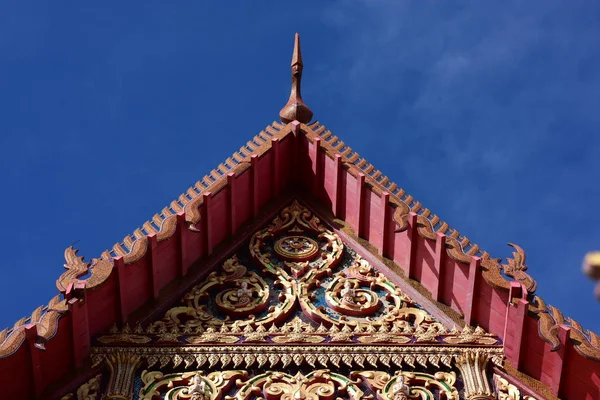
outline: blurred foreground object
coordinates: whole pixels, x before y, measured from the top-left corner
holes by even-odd
[[[592,279],[597,281],[600,280],[600,252],[598,251],[596,252],[591,252],[586,255],[584,259],[583,266],[583,272],[587,275]],[[598,282],[596,286],[595,293],[596,297],[600,300],[600,282]]]

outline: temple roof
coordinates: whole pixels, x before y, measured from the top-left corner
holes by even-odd
[[[300,96],[301,59],[298,36],[296,36],[292,66],[292,89],[289,101],[280,113],[283,123],[273,122],[213,170],[132,233],[87,264],[71,247],[65,250],[66,270],[55,283],[60,294],[9,329],[0,332],[0,374],[17,383],[15,392],[38,396],[46,392],[53,382],[70,379],[76,370],[88,368],[91,338],[106,331],[114,324],[133,323],[145,307],[177,297],[177,287],[206,273],[227,253],[227,249],[247,237],[252,227],[260,222],[263,211],[292,197],[302,198],[339,223],[344,231],[461,326],[479,326],[503,339],[508,372],[519,376],[526,375],[538,392],[556,396],[566,392],[573,399],[584,390],[597,390],[600,355],[600,337],[562,314],[536,295],[536,282],[528,273],[523,249],[513,243],[514,254],[504,262],[493,257],[422,205],[317,121],[309,125],[312,113]]]

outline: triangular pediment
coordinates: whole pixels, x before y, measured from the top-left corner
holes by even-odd
[[[462,365],[481,357],[480,372],[489,361],[501,366],[503,358],[502,343],[498,337],[479,328],[456,329],[444,325],[403,290],[396,276],[381,272],[363,256],[366,250],[345,240],[335,224],[321,217],[300,200],[292,199],[248,234],[239,246],[216,263],[216,268],[190,286],[178,301],[167,306],[161,317],[132,327],[127,324],[96,337],[93,343],[92,358],[98,365],[102,362],[132,366],[131,379],[135,382],[134,399],[213,399],[228,395],[232,398],[296,398],[329,399],[334,398],[365,399],[375,395],[380,399],[404,399],[403,395],[458,399],[464,380],[457,375]]]
[[[429,398],[459,399],[459,390],[467,398],[515,397],[537,391],[549,398],[566,393],[572,398],[597,397],[596,375],[600,339],[547,304],[535,294],[537,283],[527,272],[525,253],[518,245],[505,263],[484,251],[415,200],[318,122],[309,124],[312,114],[300,96],[301,59],[299,39],[296,35],[290,99],[279,115],[284,123],[274,122],[138,229],[88,263],[71,247],[65,250],[66,270],[55,283],[61,294],[0,334],[0,375],[16,383],[7,387],[6,398],[93,398],[148,399],[327,399],[340,398],[394,400]],[[494,371],[493,389],[488,381]]]
[[[441,351],[431,351],[417,362],[424,366],[430,363],[450,365],[452,358],[461,353],[461,347],[479,347],[493,356],[496,362],[501,362],[501,340],[479,328],[458,329],[446,326],[404,292],[397,283],[398,277],[387,276],[372,265],[360,253],[365,249],[356,249],[342,239],[332,224],[325,221],[300,201],[292,200],[275,214],[267,223],[250,234],[234,253],[217,263],[218,267],[188,290],[177,304],[172,304],[162,317],[143,326],[118,328],[97,337],[95,351],[97,356],[114,346],[131,344],[160,347],[221,345],[246,347],[253,344],[272,345],[356,346],[363,348],[367,345],[441,347]],[[397,353],[394,363],[414,366],[417,361],[412,350]],[[225,353],[218,361],[222,368],[235,361]],[[390,351],[372,354],[389,363]],[[146,351],[148,360],[159,360],[154,351]],[[194,359],[192,363],[201,367],[199,359],[211,364],[208,358]],[[251,366],[250,360],[259,362],[256,356],[244,360],[247,367]],[[371,358],[371,365],[380,362],[379,358]],[[356,362],[365,359],[363,354],[357,357]],[[280,358],[273,363],[286,362]],[[345,362],[352,365],[354,359]]]

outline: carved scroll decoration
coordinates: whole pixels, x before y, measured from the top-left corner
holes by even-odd
[[[212,372],[205,376],[202,371],[197,371],[174,374],[164,374],[160,371],[150,371],[144,370],[141,375],[143,387],[139,395],[139,400],[151,400],[163,395],[165,400],[209,400],[220,399],[223,393],[229,389],[237,380],[247,379],[248,375],[246,371],[236,370]]]
[[[89,380],[89,381],[81,385],[77,390],[75,394],[71,393],[66,395],[61,398],[61,400],[97,400],[99,395],[100,384],[102,375],[97,375]]]
[[[362,389],[367,389],[377,394],[378,400],[402,400],[415,399],[432,400],[439,397],[434,395],[434,391],[447,400],[459,400],[458,392],[455,387],[456,377],[455,372],[438,372],[434,374],[398,371],[391,376],[385,372],[366,370],[350,372],[347,376],[324,368],[305,374],[299,372],[294,375],[279,371],[269,371],[253,376],[242,370],[220,371],[205,376],[201,370],[183,373],[176,373],[165,375],[159,371],[143,371],[142,376],[143,387],[139,395],[139,400],[149,400],[162,396],[166,400],[181,400],[185,399],[204,400],[212,400],[224,397],[230,400],[245,400],[258,397],[267,400],[306,400],[363,399],[370,398]],[[232,384],[235,380],[236,389],[231,393]],[[198,393],[194,399],[192,388]],[[223,396],[228,390],[230,394]]]
[[[64,266],[66,270],[59,278],[56,282],[57,289],[62,293],[66,293],[69,284],[80,282],[85,282],[85,287],[90,288],[96,287],[105,281],[110,274],[113,266],[110,257],[107,252],[103,253],[101,257],[93,259],[91,263],[84,262],[82,257],[77,256],[78,251],[71,246],[64,251],[65,261]],[[89,273],[91,274],[88,278],[81,281],[78,279]]]
[[[564,324],[570,328],[570,339],[576,351],[585,357],[600,361],[600,336],[590,330],[586,330],[576,321],[570,318],[565,318],[561,312],[555,307],[546,305],[545,301],[540,296],[535,296],[532,303],[529,304],[529,309],[535,313],[539,319],[538,323],[539,333],[543,340],[551,345],[553,351],[558,350],[562,345],[558,335],[559,326]]]
[[[493,380],[494,378],[494,385],[496,389],[496,400],[537,400],[534,397],[527,395],[522,396],[520,390],[515,386],[510,383],[504,378],[499,375],[495,374]]]
[[[361,378],[371,390],[377,393],[378,399],[383,400],[433,399],[437,398],[431,390],[435,388],[440,394],[440,398],[444,398],[448,400],[459,400],[459,391],[455,388],[456,378],[455,372],[438,372],[434,374],[419,372],[397,371],[392,375],[385,372],[377,371],[358,371],[350,373],[353,379]]]
[[[12,328],[0,330],[0,359],[10,356],[18,350],[21,345],[25,342],[27,334],[26,329],[35,329],[36,334],[33,345],[40,350],[45,350],[45,343],[57,334],[59,320],[68,310],[67,300],[62,299],[60,295],[52,298],[47,306],[43,307],[39,307],[27,318],[23,318],[17,321]]]

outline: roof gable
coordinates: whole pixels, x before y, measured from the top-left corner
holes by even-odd
[[[534,293],[535,283],[526,271],[523,251],[517,247],[514,256],[505,264],[485,253],[414,200],[318,123],[307,125],[295,121],[285,126],[275,123],[242,148],[231,160],[246,155],[228,169],[213,173],[175,201],[159,215],[89,264],[76,257],[72,248],[66,250],[67,270],[56,283],[65,298],[56,297],[48,307],[37,310],[29,321],[19,321],[12,330],[4,330],[1,348],[4,371],[16,371],[14,364],[20,364],[19,374],[31,374],[29,364],[34,353],[43,359],[47,353],[33,348],[53,345],[73,354],[73,359],[60,368],[49,367],[44,379],[38,377],[40,390],[77,365],[84,366],[91,344],[91,337],[107,330],[114,323],[123,324],[140,307],[159,298],[171,281],[197,273],[200,264],[207,268],[206,260],[210,260],[243,229],[248,221],[256,220],[265,206],[297,188],[344,225],[346,231],[398,274],[408,277],[416,289],[450,315],[501,337],[505,343],[505,353],[519,370],[534,371],[544,357],[561,360],[566,347],[575,349],[562,364],[583,363],[593,377],[593,364],[598,357],[598,337],[544,304]],[[541,345],[540,359],[522,357],[522,347]],[[545,380],[544,376],[532,372],[533,378]],[[27,340],[29,350],[18,351]],[[549,376],[545,384],[553,384]]]
[[[583,398],[580,394],[597,393],[598,365],[600,358],[600,338],[546,304],[535,293],[536,283],[527,272],[524,251],[516,245],[512,258],[503,263],[482,250],[425,208],[320,124],[294,121],[287,124],[273,123],[214,170],[132,234],[90,263],[83,262],[70,247],[65,253],[67,271],[56,281],[60,294],[47,305],[36,310],[30,318],[18,321],[12,329],[0,332],[0,375],[8,377],[27,376],[11,386],[15,396],[37,396],[48,391],[53,381],[69,382],[78,368],[88,368],[92,338],[104,333],[114,324],[123,325],[136,319],[148,305],[166,304],[181,297],[181,282],[194,281],[215,268],[229,251],[242,243],[250,232],[250,226],[264,223],[267,219],[263,212],[294,194],[319,208],[319,212],[341,226],[338,233],[348,244],[354,241],[369,251],[362,256],[373,266],[377,262],[407,280],[406,293],[421,304],[425,301],[443,311],[437,318],[449,318],[460,325],[477,326],[502,339],[509,368],[528,374],[553,395],[568,393],[568,397]],[[293,112],[297,100],[293,92],[288,104]]]

